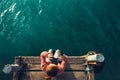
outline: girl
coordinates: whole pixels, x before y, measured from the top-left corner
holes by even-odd
[[[67,57],[64,53],[62,56],[60,55],[61,53],[59,49],[57,49],[53,55],[53,51],[51,50],[50,49],[47,53],[47,51],[43,51],[40,55],[41,65],[41,69],[45,72],[47,73],[48,77],[46,79],[48,80],[52,77],[54,77],[61,74],[64,70],[67,62]]]

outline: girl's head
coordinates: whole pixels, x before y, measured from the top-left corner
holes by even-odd
[[[47,75],[51,77],[55,77],[56,76],[58,72],[58,68],[56,64],[51,64],[47,66],[46,71]]]

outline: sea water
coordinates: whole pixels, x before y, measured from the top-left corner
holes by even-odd
[[[101,73],[96,73],[95,76],[96,80],[120,80],[119,74],[120,62],[119,64],[120,50],[120,0],[1,0],[0,3],[0,80],[12,80],[12,74],[5,74],[2,72],[2,68],[3,68],[5,64],[10,64],[14,62],[14,57],[17,56],[38,56],[41,52],[46,50],[47,51],[52,48],[53,49],[60,49],[61,51],[69,56],[80,56],[85,54],[89,51],[97,51],[102,52],[106,59],[104,68]]]

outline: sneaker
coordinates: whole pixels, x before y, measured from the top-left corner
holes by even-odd
[[[61,56],[61,51],[58,49],[55,51],[54,58],[57,58]]]

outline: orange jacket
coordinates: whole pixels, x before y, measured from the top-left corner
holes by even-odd
[[[46,59],[48,56],[48,52],[46,51],[42,52],[40,55],[41,64],[41,68],[45,73],[46,71],[46,67],[50,64],[52,63],[46,61]],[[60,64],[57,64],[59,71],[58,70],[58,75],[62,73],[64,70],[67,62],[67,58],[65,56],[64,58]]]

